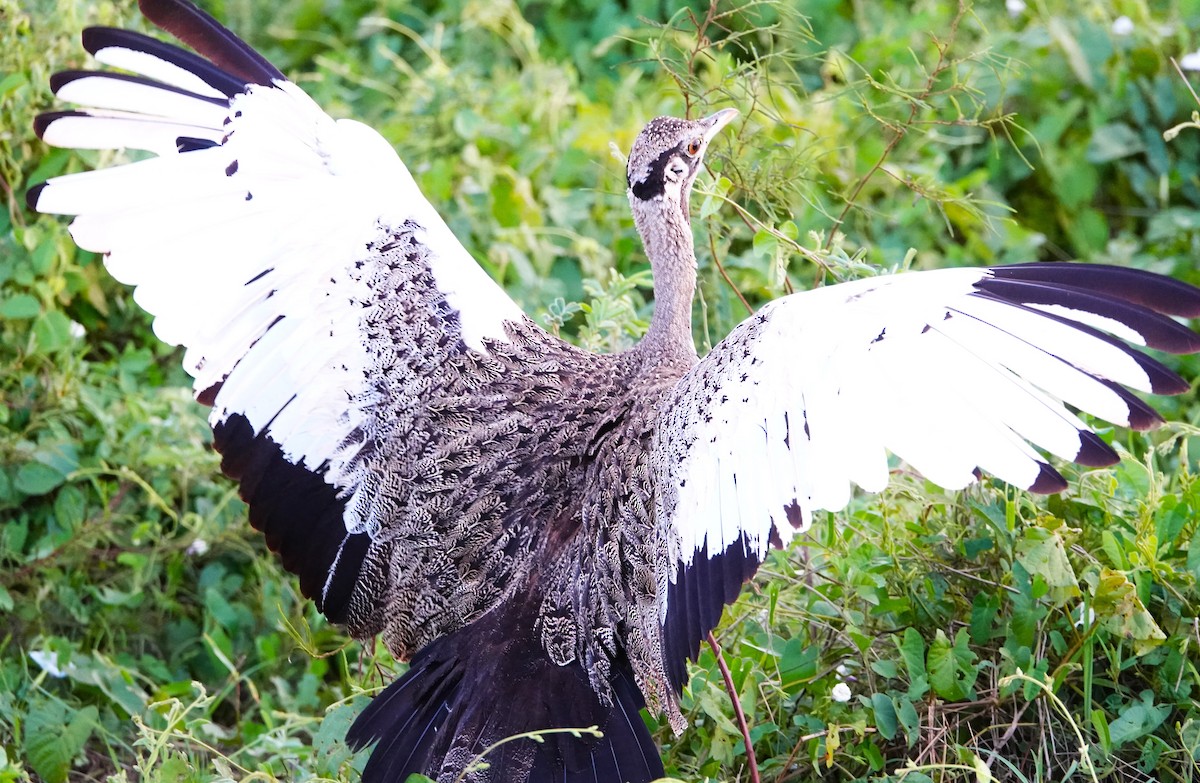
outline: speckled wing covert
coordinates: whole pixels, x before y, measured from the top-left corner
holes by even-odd
[[[1162,422],[1154,410],[1127,390],[1176,395],[1190,388],[1179,376],[1126,343],[1178,354],[1200,351],[1200,336],[1169,316],[1200,317],[1200,292],[1188,285],[1137,270],[1094,265],[1043,263],[987,269],[950,269],[876,277],[799,293],[770,303],[740,325],[680,381],[664,408],[655,446],[656,522],[669,544],[668,572],[660,575],[660,611],[670,676],[677,686],[683,682],[685,663],[772,545],[781,546],[810,525],[815,510],[838,511],[849,502],[852,483],[869,492],[881,491],[889,480],[889,450],[934,483],[953,489],[965,487],[985,471],[1013,485],[1037,492],[1057,492],[1068,486],[1039,450],[1088,466],[1114,465],[1119,457],[1071,409],[1141,431]]]
[[[177,0],[147,0],[142,9],[151,20],[197,50],[203,57],[131,31],[92,27],[84,32],[84,45],[97,61],[126,72],[60,72],[51,81],[56,96],[82,109],[44,114],[37,120],[38,135],[55,147],[144,149],[154,157],[108,169],[54,178],[29,192],[29,205],[40,212],[75,215],[70,231],[80,247],[105,254],[107,267],[117,279],[136,286],[135,300],[154,316],[154,330],[166,343],[186,345],[185,369],[194,376],[197,398],[213,407],[210,419],[226,472],[239,480],[253,521],[324,614],[346,623],[352,594],[370,611],[371,591],[395,588],[404,575],[360,580],[360,567],[376,533],[396,504],[396,487],[381,486],[372,465],[396,448],[419,452],[423,444],[405,430],[436,394],[420,385],[471,365],[466,357],[507,341],[509,325],[534,328],[511,299],[482,271],[431,207],[394,151],[376,132],[352,120],[335,121],[263,58],[205,14]],[[359,621],[358,633],[379,631],[379,617]]]

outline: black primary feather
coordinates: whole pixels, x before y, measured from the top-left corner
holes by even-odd
[[[206,60],[174,45],[132,31],[105,27],[90,27],[83,31],[82,39],[85,49],[93,55],[106,48],[117,48],[126,49],[150,55],[192,73],[213,89],[230,98],[245,91],[248,81],[240,79],[222,70]]]
[[[1020,280],[1047,283],[1068,288],[1080,288],[1144,306],[1161,313],[1192,318],[1200,318],[1200,289],[1172,278],[1143,270],[1103,265],[1057,262],[1040,262],[991,268],[992,277],[998,280]],[[1196,338],[1198,347],[1191,350],[1200,350],[1200,334]]]
[[[139,0],[139,8],[148,20],[174,36],[220,68],[250,83],[269,86],[276,80],[286,80],[285,76],[260,54],[208,14],[191,3],[178,0]]]

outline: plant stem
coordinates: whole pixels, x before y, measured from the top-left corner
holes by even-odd
[[[707,640],[714,653],[733,706],[739,727],[742,733],[752,783],[761,783],[760,777],[747,722],[729,669],[723,657],[720,646],[711,630],[707,636]]]

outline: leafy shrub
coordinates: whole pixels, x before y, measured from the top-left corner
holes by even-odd
[[[804,18],[788,3],[751,0],[690,9],[653,1],[450,3],[288,1],[276,8],[243,0],[210,6],[333,112],[370,121],[394,143],[457,233],[535,318],[586,346],[610,351],[631,344],[649,320],[650,280],[624,197],[623,167],[608,145],[626,150],[644,120],[735,104],[745,118],[716,145],[693,202],[702,276],[696,312],[698,343],[710,347],[753,307],[793,289],[895,269],[1077,257],[1145,268],[1200,282],[1194,259],[1200,237],[1199,134],[1188,129],[1166,144],[1162,130],[1187,121],[1197,104],[1170,63],[1196,45],[1200,4],[1112,0],[1079,7],[1053,0],[1016,11],[943,2],[807,3]],[[0,780],[165,780],[354,778],[361,761],[340,740],[367,696],[399,669],[381,650],[352,644],[322,620],[244,522],[245,509],[219,471],[176,351],[156,343],[146,318],[93,255],[75,249],[61,222],[24,211],[24,189],[48,176],[109,163],[114,154],[49,151],[29,131],[34,113],[50,108],[48,74],[84,63],[76,35],[85,24],[140,25],[130,1],[2,4],[0,169],[9,203],[0,216],[0,602],[7,621],[0,648]],[[1061,497],[1031,498],[991,480],[963,493],[945,493],[898,468],[892,489],[820,519],[799,548],[773,555],[717,633],[763,774],[773,780],[1187,780],[1200,771],[1196,627],[1200,546],[1195,393],[1155,403],[1176,422],[1149,436],[1100,431],[1127,459],[1113,469],[1066,472],[1072,488]],[[693,727],[678,739],[656,722],[670,774],[687,779],[748,779],[747,758],[715,654],[704,651],[683,697]],[[1187,377],[1200,375],[1200,362],[1170,360]]]

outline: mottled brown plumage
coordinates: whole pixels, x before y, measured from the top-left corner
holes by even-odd
[[[427,272],[425,259],[401,236],[382,241],[383,259],[393,270],[371,288],[384,294],[365,317],[372,344],[397,347],[378,356],[371,374],[381,388],[377,429],[365,439],[380,446],[362,456],[366,473],[393,482],[370,488],[378,526],[350,602],[346,622],[351,634],[366,638],[381,632],[393,654],[402,659],[489,613],[514,611],[531,620],[540,651],[554,666],[581,666],[600,705],[610,704],[613,665],[631,666],[638,688],[681,729],[683,724],[666,674],[658,598],[661,577],[668,572],[662,530],[655,526],[651,448],[661,400],[697,359],[691,338],[690,319],[695,262],[686,198],[709,138],[734,115],[728,111],[697,123],[660,117],[639,136],[629,159],[630,199],[659,286],[648,336],[627,352],[601,356],[576,349],[527,322],[509,324],[507,339],[488,342],[486,355],[444,338],[455,333],[454,314]],[[458,733],[475,750],[504,738],[514,727],[502,724],[490,732],[463,726]],[[457,759],[469,749],[438,746],[427,762],[450,778],[458,773]]]

